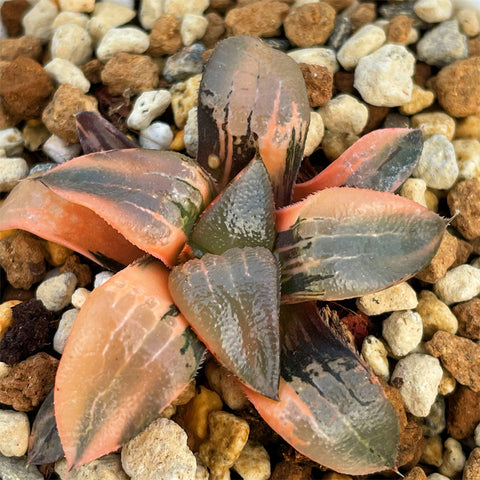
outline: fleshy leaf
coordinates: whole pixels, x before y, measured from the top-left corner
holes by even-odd
[[[420,157],[423,147],[423,136],[420,130],[415,130],[404,128],[387,128],[373,131],[362,137],[349,148],[337,159],[321,172],[309,181],[295,185],[293,197],[294,201],[298,201],[315,192],[326,188],[341,186],[346,186],[392,192],[398,189],[405,180],[409,177]]]
[[[338,472],[355,475],[363,475],[395,467],[399,435],[399,424],[394,408],[386,397],[378,381],[361,360],[332,328],[335,317],[327,308],[319,314],[313,301],[303,304],[301,309],[295,306],[281,306],[282,344],[280,394],[280,401],[276,402],[248,389],[247,395],[266,422],[298,451],[319,463]]]
[[[391,193],[345,187],[337,187],[323,190],[277,212],[277,235],[276,250],[281,266],[282,302],[291,303],[314,299],[327,300],[337,300],[355,297],[383,289],[412,276],[428,264],[438,248],[447,224],[441,217],[415,202]]]
[[[105,220],[135,245],[161,259],[169,266],[174,264],[198,215],[210,201],[212,196],[212,185],[204,171],[191,159],[178,153],[172,152],[136,149],[95,153],[76,158],[49,171],[41,177],[41,181],[63,198],[91,209]]]
[[[76,318],[61,359],[56,378],[54,400],[57,425],[69,468],[79,466],[117,449],[121,444],[136,435],[179,395],[194,376],[205,351],[174,304],[168,290],[168,270],[159,262],[150,257],[130,266],[118,273],[91,293]]]
[[[85,154],[116,149],[125,149],[134,148],[138,146],[135,142],[131,140],[113,125],[96,112],[88,111],[84,111],[76,114],[76,127],[82,149]]]
[[[295,61],[282,52],[271,48],[257,38],[244,36],[226,38],[216,46],[205,67],[199,93],[198,118],[199,138],[198,161],[216,180],[222,189],[258,152],[264,162],[272,181],[276,206],[281,207],[290,202],[293,187],[303,155],[303,150],[310,117],[310,109],[303,76]]]
[[[87,208],[70,202],[57,195],[37,180],[28,178],[17,184],[0,207],[0,230],[15,229],[20,229],[28,231],[40,237],[60,244],[72,249],[93,260],[109,268],[116,270],[145,255],[145,253],[129,242],[99,216]]]
[[[205,254],[201,259],[191,260],[172,270],[169,280],[169,288],[176,304],[199,337],[219,362],[244,382],[268,397],[277,398],[279,373],[279,329],[278,325],[279,303],[279,283],[277,263],[272,253],[263,247],[247,247],[242,249],[236,248],[229,250],[222,255]]]
[[[54,414],[53,395],[53,389],[45,399],[36,415],[29,438],[28,455],[28,464],[41,465],[51,463],[63,458],[64,454],[58,433]]]
[[[189,239],[189,244],[198,255],[205,253],[221,254],[230,248],[252,246],[250,247],[262,246],[272,251],[275,239],[275,216],[272,189],[268,174],[262,161],[255,158],[248,166],[237,175],[223,192],[208,206],[195,225]]]

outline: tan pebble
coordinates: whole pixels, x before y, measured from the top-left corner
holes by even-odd
[[[438,392],[441,396],[442,395],[446,396],[450,394],[455,390],[457,383],[454,377],[445,369],[443,369],[443,372],[442,379],[439,386]]]
[[[470,455],[466,461],[463,472],[463,480],[478,480],[480,477],[480,448],[477,447],[471,451]]]
[[[0,339],[2,338],[5,332],[10,325],[13,318],[12,313],[11,307],[12,307],[22,302],[18,300],[10,300],[4,302],[0,304]]]
[[[334,8],[337,12],[343,10],[348,7],[354,4],[356,0],[325,0],[328,4]]]
[[[123,470],[121,464],[120,455],[115,453],[111,453],[74,469],[69,472],[65,459],[55,462],[55,472],[60,476],[62,480],[85,480],[89,479],[108,480],[128,480],[129,478]]]
[[[56,29],[51,40],[50,46],[50,50],[52,58],[60,58],[65,59],[78,66],[89,61],[92,55],[92,42],[88,31],[80,26],[75,24],[65,24]]]
[[[335,18],[335,11],[331,6],[324,2],[318,3],[309,3],[293,9],[289,12],[284,21],[284,26],[285,34],[288,39],[294,46],[303,47],[310,47],[324,44],[333,31]]]
[[[412,29],[413,19],[405,15],[397,15],[390,20],[386,27],[387,39],[385,40],[389,43],[396,43],[405,45],[409,42],[410,33]]]
[[[427,477],[424,471],[421,467],[417,466],[416,466],[412,468],[412,469],[408,471],[404,478],[404,480],[427,480]]]
[[[473,251],[473,245],[469,242],[460,238],[457,238],[457,246],[456,259],[452,266],[455,267],[467,263],[469,258]]]
[[[387,349],[382,341],[373,335],[368,335],[364,340],[362,344],[362,348],[361,352],[363,357],[375,374],[382,377],[388,381],[390,376],[389,365],[387,354]]]
[[[459,169],[459,175],[458,179],[461,180],[480,177],[480,142],[475,139],[457,139],[452,142],[456,156]]]
[[[170,145],[169,150],[180,151],[184,150],[185,149],[184,136],[184,130],[182,129],[175,133],[172,143]]]
[[[22,130],[22,135],[24,142],[25,148],[32,152],[38,150],[43,143],[50,137],[50,133],[43,123],[37,119],[31,119],[26,121],[24,126]]]
[[[0,412],[0,453],[7,457],[19,457],[23,455],[27,452],[30,429],[30,425],[28,417],[24,412],[18,412],[2,409]]]
[[[39,39],[31,35],[25,35],[18,38],[6,38],[0,39],[0,60],[11,61],[20,56],[27,57],[40,62],[42,54],[42,45]]]
[[[458,326],[458,322],[456,317],[447,305],[438,299],[438,297],[432,292],[428,290],[422,290],[418,296],[418,304],[415,310],[421,315],[423,326],[423,339],[430,339],[436,331],[441,330],[447,331],[451,333],[456,333]]]
[[[173,15],[166,14],[161,16],[156,20],[150,33],[149,40],[150,41],[147,53],[153,57],[160,57],[167,54],[170,55],[176,52],[181,48],[182,44],[180,29],[181,24],[179,19]]]
[[[478,16],[478,10],[469,8],[465,8],[460,10],[456,13],[456,17],[460,24],[460,28],[466,36],[473,37],[480,33],[480,22]]]
[[[207,466],[214,475],[221,475],[232,466],[239,457],[248,439],[250,428],[246,421],[227,412],[221,411],[211,412],[208,419],[209,427],[209,439],[201,444],[199,450],[199,457]]]
[[[271,473],[270,458],[266,450],[262,445],[249,441],[248,440],[239,457],[235,462],[232,467],[243,479],[250,480],[269,480]]]
[[[198,99],[198,92],[202,75],[198,74],[191,77],[184,82],[179,82],[173,85],[170,90],[171,96],[171,105],[173,112],[175,124],[180,129],[185,126],[188,116],[190,110],[197,105]]]
[[[466,458],[461,445],[456,439],[449,437],[444,443],[444,447],[443,460],[442,464],[439,468],[439,472],[444,475],[452,479],[454,476],[462,471],[465,464]]]
[[[68,248],[64,246],[51,241],[45,241],[43,244],[45,255],[46,260],[53,266],[57,267],[62,265],[66,260],[73,252]]]
[[[0,379],[4,378],[5,377],[9,374],[11,367],[11,366],[4,362],[0,362]]]
[[[348,94],[340,94],[330,100],[325,106],[318,109],[318,113],[321,114],[325,128],[331,132],[336,133],[344,133],[356,135],[360,135],[368,120],[369,111],[365,105],[353,96]]]
[[[224,18],[215,12],[208,12],[205,16],[208,22],[207,29],[204,36],[202,37],[201,41],[207,49],[213,48],[216,44],[223,36],[226,30]]]
[[[323,121],[321,116],[318,112],[312,111],[310,113],[310,122],[305,143],[304,156],[308,156],[312,154],[319,146],[322,141],[325,132],[324,127]]]
[[[109,29],[121,26],[127,23],[135,17],[136,13],[133,9],[127,7],[113,2],[97,2],[91,18],[88,22],[87,28],[94,42],[97,43]]]
[[[452,223],[465,239],[472,240],[480,236],[480,179],[474,178],[457,183],[448,193],[447,200],[451,215],[455,216]]]
[[[414,115],[411,119],[411,124],[412,128],[420,128],[425,138],[428,138],[436,134],[440,134],[446,136],[448,140],[452,140],[455,132],[455,120],[450,116],[442,112],[431,112],[427,113],[422,113]]]
[[[376,17],[376,4],[372,2],[363,2],[358,4],[357,8],[352,12],[350,16],[350,20],[352,24],[353,30],[358,30],[363,26],[374,21]]]
[[[62,11],[82,12],[93,12],[95,5],[95,0],[59,0],[59,5]]]
[[[406,198],[408,198],[420,204],[420,205],[427,206],[426,203],[425,195],[427,187],[426,183],[423,179],[409,178],[403,184],[400,190],[400,195]]]
[[[436,194],[430,190],[427,189],[425,192],[425,200],[427,208],[431,211],[438,213],[438,210],[439,200]]]
[[[421,111],[428,107],[434,102],[435,96],[433,92],[429,90],[424,89],[418,85],[414,84],[412,92],[411,100],[405,104],[399,107],[400,113],[407,115],[411,115],[416,114]]]
[[[368,315],[378,315],[382,313],[403,310],[414,309],[418,303],[415,290],[406,282],[403,282],[375,293],[363,296],[357,299],[356,305],[362,312]]]
[[[192,380],[186,387],[183,391],[172,403],[174,405],[179,406],[187,404],[191,400],[195,397],[197,393],[196,390],[196,381]]]
[[[351,476],[344,474],[332,471],[327,471],[321,478],[321,480],[351,480],[352,478]]]
[[[459,335],[474,340],[480,340],[480,298],[474,298],[468,302],[457,304],[459,305],[454,306],[452,310],[458,320],[459,327],[458,330]]]
[[[58,11],[57,3],[51,0],[38,0],[25,14],[22,18],[22,26],[23,24],[25,34],[34,36],[40,39],[42,43],[47,43],[52,34],[52,25],[54,20],[57,15]]]
[[[322,140],[321,145],[324,153],[329,160],[332,161],[336,159],[346,150],[358,140],[359,136],[354,134],[350,132],[332,132],[328,130],[325,130]]]
[[[55,18],[52,24],[52,30],[55,31],[59,27],[63,25],[70,24],[74,24],[79,26],[83,28],[87,28],[87,25],[89,21],[89,16],[84,13],[79,12],[75,12],[63,11],[58,14]]]
[[[443,460],[443,443],[442,439],[440,435],[436,435],[431,437],[427,437],[427,441],[423,452],[421,458],[421,462],[433,466],[438,467],[442,464]]]
[[[480,138],[480,114],[474,114],[461,119],[458,119],[455,134],[455,138],[469,138],[476,139]]]

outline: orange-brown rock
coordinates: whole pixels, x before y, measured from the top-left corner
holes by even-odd
[[[480,298],[474,298],[467,302],[461,303],[453,307],[452,311],[457,318],[458,322],[458,335],[475,340],[480,340]]]
[[[0,39],[0,60],[12,61],[18,57],[22,56],[30,58],[37,61],[40,61],[42,56],[42,46],[41,42],[38,38],[31,35],[25,35],[18,38],[8,38]]]
[[[226,30],[225,22],[222,16],[214,12],[211,12],[205,15],[206,20],[207,18],[208,24],[207,29],[205,34],[200,41],[204,44],[207,49],[213,48],[218,41],[224,37]]]
[[[23,16],[27,9],[31,8],[30,3],[26,0],[6,0],[0,8],[1,19],[9,37],[16,37],[21,35],[23,28],[21,22]]]
[[[480,420],[480,394],[475,392],[464,386],[458,385],[452,395],[448,397],[447,418],[447,429],[449,434],[455,439],[460,440],[467,438],[473,435],[476,426]]]
[[[302,72],[306,84],[309,101],[311,107],[317,107],[326,105],[332,96],[333,84],[333,73],[323,66],[311,64],[300,63],[299,66]]]
[[[150,43],[147,53],[153,57],[159,57],[176,53],[182,47],[182,41],[180,31],[180,20],[172,14],[166,14],[159,17],[154,23],[149,37]]]
[[[359,5],[355,10],[350,16],[351,23],[354,30],[357,30],[368,23],[372,23],[376,18],[376,4],[372,2],[364,2],[359,4]]]
[[[459,182],[450,190],[447,196],[447,201],[451,215],[455,217],[452,222],[453,226],[458,230],[461,235],[468,240],[472,240],[480,236],[480,180],[474,178]]]
[[[386,27],[387,39],[387,43],[395,43],[399,44],[406,45],[408,40],[413,23],[413,19],[405,15],[397,15],[390,20]]]

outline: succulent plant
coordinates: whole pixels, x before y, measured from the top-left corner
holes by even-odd
[[[81,113],[77,119],[84,155],[19,183],[0,208],[0,229],[21,228],[69,247],[118,273],[92,292],[78,314],[60,362],[54,391],[55,419],[69,467],[75,467],[114,450],[142,430],[183,391],[196,374],[207,349],[232,373],[260,414],[290,445],[315,461],[343,473],[364,474],[395,467],[399,428],[396,414],[376,378],[346,339],[335,315],[320,302],[351,298],[378,291],[410,277],[429,263],[439,245],[447,223],[436,214],[414,202],[393,193],[410,174],[422,150],[422,134],[416,129],[383,129],[367,134],[312,180],[295,185],[308,128],[310,111],[303,78],[294,60],[251,37],[231,37],[218,44],[207,63],[200,88],[198,109],[199,151],[197,161],[178,153],[140,149],[94,113]],[[46,417],[51,428],[51,409],[46,408]]]

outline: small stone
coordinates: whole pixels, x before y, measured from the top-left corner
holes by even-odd
[[[75,114],[84,111],[91,111],[98,112],[97,105],[97,100],[92,96],[84,94],[81,90],[67,83],[59,86],[54,95],[52,100],[46,107],[42,114],[42,120],[49,131],[69,143],[78,143],[78,136],[76,128]]]
[[[64,273],[69,272],[74,273],[77,279],[77,287],[84,287],[88,285],[92,282],[92,273],[90,268],[88,264],[82,263],[79,256],[75,254],[71,253],[65,260],[59,269],[60,273]]]
[[[303,63],[307,64],[323,66],[327,68],[331,72],[335,74],[339,70],[339,66],[337,61],[335,52],[331,49],[326,47],[312,47],[310,48],[305,48],[293,50],[287,53],[289,56],[295,60],[299,64]]]
[[[382,313],[403,310],[415,309],[418,303],[415,290],[406,282],[403,282],[378,292],[362,296],[363,297],[358,298],[356,304],[358,309],[367,315],[378,315]]]
[[[463,180],[475,178],[480,178],[480,144],[479,140],[466,138],[467,139],[461,139],[453,140],[452,144],[454,148],[459,170],[458,180]]]
[[[5,152],[2,156],[10,156],[22,153],[23,149],[23,140],[21,131],[14,127],[0,130],[0,148]]]
[[[425,181],[421,179],[408,178],[401,187],[400,191],[400,195],[406,198],[408,198],[426,207],[427,206],[426,201],[425,195],[427,187]]]
[[[452,310],[458,320],[458,335],[474,340],[480,340],[480,298],[474,298],[467,302],[456,305]]]
[[[419,59],[430,65],[441,67],[448,65],[457,60],[463,59],[468,57],[468,49],[466,36],[460,32],[458,21],[454,19],[443,22],[426,33],[422,37],[417,44],[417,55]]]
[[[463,470],[465,464],[466,458],[463,452],[462,445],[455,439],[450,437],[445,441],[444,446],[443,461],[439,469],[439,472],[447,477],[452,478]]]
[[[310,111],[310,121],[304,148],[304,156],[309,156],[318,148],[322,141],[324,134],[324,126],[322,117],[318,112]]]
[[[406,410],[416,416],[421,417],[426,417],[437,396],[438,389],[442,376],[442,369],[439,361],[431,356],[417,353],[412,353],[407,356],[399,360],[391,376],[391,383],[394,385],[399,385],[399,390],[405,405]]]
[[[286,36],[292,45],[302,47],[310,47],[324,44],[333,31],[336,14],[334,8],[329,5],[325,2],[308,3],[296,8],[290,10],[283,23]]]
[[[460,28],[464,34],[470,37],[474,37],[480,33],[480,21],[476,9],[468,8],[464,8],[459,10],[456,14],[456,18],[459,22]]]
[[[149,38],[149,47],[147,53],[154,57],[160,57],[167,54],[170,55],[175,53],[182,47],[182,40],[180,30],[181,23],[174,15],[161,15],[154,23]]]
[[[53,347],[56,352],[62,354],[67,340],[73,326],[73,323],[78,313],[78,311],[75,307],[64,312],[61,318],[56,332],[53,339]]]
[[[76,289],[72,295],[72,301],[71,299],[72,306],[76,308],[76,309],[80,309],[82,307],[91,291],[83,287],[81,287]]]
[[[405,475],[404,480],[427,480],[427,477],[423,469],[418,466],[415,466]]]
[[[465,463],[463,473],[462,480],[477,480],[480,476],[480,448],[474,448],[470,453]]]
[[[453,138],[455,133],[455,120],[450,116],[442,112],[430,112],[426,113],[415,114],[411,119],[411,124],[412,128],[419,128],[426,139],[434,135],[444,135],[450,142]]]
[[[171,100],[171,95],[169,91],[164,89],[143,92],[135,101],[134,106],[127,120],[128,127],[135,130],[142,130],[147,128],[154,119],[162,115],[166,110],[170,104]]]
[[[249,426],[246,421],[227,412],[221,411],[215,411],[210,414],[208,419],[209,427],[209,439],[201,444],[199,450],[199,457],[208,468],[213,475],[223,475],[235,462],[239,457],[248,439],[249,431]]]
[[[457,384],[457,382],[453,376],[445,369],[443,369],[443,376],[439,386],[439,390],[438,391],[439,395],[449,396],[456,388]]]
[[[438,467],[442,464],[443,460],[443,443],[442,439],[439,435],[435,435],[428,438],[426,445],[421,457],[421,463],[433,466]]]
[[[186,80],[191,77],[202,72],[204,60],[202,55],[206,48],[200,43],[196,43],[184,48],[175,54],[167,58],[163,71],[163,75],[168,82],[172,83]]]
[[[399,108],[400,113],[407,115],[413,115],[425,109],[430,106],[434,102],[435,96],[433,92],[429,90],[424,89],[418,85],[414,84],[412,92],[411,100],[403,105]]]
[[[134,480],[156,480],[160,478],[168,478],[180,480],[190,480],[195,477],[196,465],[195,457],[187,446],[187,435],[176,422],[163,418],[159,418],[153,422],[142,432],[124,445],[121,452],[121,460],[124,471]]]
[[[178,17],[182,17],[186,14],[194,14],[201,15],[208,7],[211,1],[207,0],[189,0],[187,3],[183,0],[164,0],[164,7],[165,13],[174,15]]]
[[[437,296],[432,292],[428,290],[422,290],[418,296],[418,303],[416,310],[421,317],[423,325],[423,339],[430,339],[437,331],[441,330],[456,334],[458,327],[457,317],[452,312],[446,304],[439,300]]]
[[[322,141],[321,147],[325,156],[328,160],[332,162],[335,160],[357,141],[359,140],[359,136],[349,132],[333,132],[326,129],[323,136]]]
[[[42,45],[39,39],[31,35],[25,35],[18,38],[6,38],[0,39],[0,60],[8,61],[12,61],[21,56],[30,58],[36,61],[40,61],[42,54]]]
[[[131,21],[135,17],[136,13],[132,8],[108,1],[96,2],[92,18],[88,21],[87,28],[93,41],[97,43],[110,29],[119,27]]]
[[[51,135],[43,145],[42,150],[46,155],[57,163],[62,163],[73,158],[77,157],[81,152],[81,147],[80,143],[69,143],[64,140],[56,135]]]
[[[376,17],[376,4],[372,2],[364,2],[357,4],[357,7],[350,14],[350,19],[352,24],[353,30],[357,30],[366,25],[370,23],[373,23]]]
[[[455,133],[456,138],[461,138],[476,139],[480,137],[480,114],[475,115],[470,115],[465,118],[457,119],[457,123]]]
[[[30,357],[23,361],[12,366],[7,376],[0,379],[0,402],[12,406],[16,411],[28,412],[38,407],[48,394],[54,385],[55,375],[58,364],[58,360],[43,352]]]
[[[340,94],[329,101],[325,107],[322,107],[317,111],[321,114],[325,128],[333,132],[347,133],[351,133],[358,135],[363,131],[368,119],[368,110],[366,106],[351,95],[345,94]]]
[[[55,31],[59,27],[63,25],[70,24],[74,24],[86,29],[88,24],[89,18],[85,13],[64,11],[58,14],[52,24],[52,30]]]
[[[250,441],[247,441],[239,457],[234,464],[232,468],[244,479],[249,480],[269,480],[271,473],[270,458],[267,452],[263,446]]]
[[[158,86],[159,80],[159,71],[157,66],[148,56],[144,55],[131,54],[122,52],[117,54],[107,62],[101,74],[101,78],[104,84],[108,86],[108,90],[111,95],[135,95],[145,91],[154,89]]]
[[[443,68],[435,78],[434,86],[440,105],[445,109],[447,113],[455,117],[465,117],[476,114],[480,107],[480,59],[478,56],[455,62]]]
[[[59,4],[62,11],[81,12],[93,12],[95,4],[95,0],[59,0]]]
[[[388,318],[383,321],[382,326],[382,336],[387,342],[394,357],[403,357],[416,348],[422,339],[423,329],[422,318],[418,313],[410,310],[405,310],[392,313]]]
[[[375,374],[382,377],[388,381],[390,374],[389,364],[387,356],[387,349],[382,341],[373,335],[369,335],[363,340],[361,352],[363,357]]]
[[[468,240],[473,240],[480,235],[480,180],[476,178],[458,182],[449,192],[447,198],[448,205],[450,209],[451,214],[456,217],[451,222],[459,232]]]
[[[90,88],[90,82],[85,77],[81,69],[66,59],[55,58],[45,65],[44,69],[50,77],[53,82],[57,86],[61,84],[68,83],[82,91],[83,93],[87,93]]]
[[[187,152],[192,158],[196,158],[198,150],[198,134],[197,111],[197,107],[192,107],[189,111],[187,116],[187,120],[184,127],[184,140],[185,148]],[[308,133],[307,136],[308,139]]]
[[[96,49],[97,58],[102,62],[106,62],[112,58],[118,53],[122,52],[134,54],[141,54],[145,52],[149,46],[149,38],[147,34],[139,28],[135,27],[121,27],[117,28],[112,28],[105,33]]]
[[[57,28],[53,35],[50,46],[50,50],[52,58],[62,58],[67,60],[76,65],[80,65],[85,63],[90,60],[92,53],[92,42],[89,34],[86,29],[74,24],[66,24]]]
[[[216,44],[224,35],[226,31],[225,21],[224,21],[223,17],[214,12],[208,12],[205,16],[208,22],[207,28],[205,33],[201,40],[202,45],[203,43],[207,49],[213,48]]]
[[[24,143],[26,149],[32,152],[37,151],[44,142],[49,138],[50,134],[47,129],[40,120],[36,119],[32,119],[26,121],[22,131],[22,135]]]
[[[449,398],[447,414],[447,428],[450,436],[458,440],[462,440],[471,437],[474,433],[476,426],[480,420],[480,394],[472,391],[471,389],[459,384],[456,389]]]
[[[341,15],[337,15],[335,19],[334,25],[334,29],[328,40],[327,45],[337,51],[339,50],[352,33],[352,27],[351,22],[348,16]]]
[[[197,106],[198,98],[198,92],[200,85],[201,75],[195,75],[184,82],[180,82],[173,85],[170,91],[171,95],[171,105],[173,112],[175,124],[180,129],[184,127],[188,117],[188,113],[193,107]]]
[[[44,480],[43,474],[39,472],[37,467],[28,463],[27,456],[15,457],[6,457],[0,454],[0,477],[9,480]]]
[[[69,272],[53,276],[40,283],[36,291],[36,298],[42,302],[48,310],[55,312],[62,310],[64,308],[70,303],[72,294],[75,289],[77,282],[76,276],[73,273]]]
[[[113,275],[113,273],[108,271],[102,271],[95,275],[94,280],[94,288],[96,288],[100,286],[110,279]]]
[[[222,399],[229,408],[233,410],[240,410],[248,406],[249,402],[240,386],[236,380],[234,380],[230,372],[218,364],[214,361],[209,361],[205,367],[205,374],[210,386]]]
[[[325,0],[326,2],[327,3],[331,6],[338,12],[347,8],[354,4],[354,0]]]
[[[444,430],[446,426],[445,410],[446,408],[445,401],[445,397],[439,394],[431,408],[429,413],[427,417],[425,417],[425,422],[423,426],[423,432],[424,436],[430,437],[439,436]],[[440,451],[444,450],[443,449],[443,444],[441,443]],[[440,465],[441,463],[442,454],[440,452]]]
[[[88,62],[80,67],[85,76],[90,82],[92,84],[96,84],[101,83],[101,73],[104,67],[103,63],[97,59],[93,59]]]
[[[325,106],[332,97],[333,79],[333,74],[326,68],[328,67],[302,63],[304,64],[298,64],[301,70],[306,84],[309,101],[311,107]]]
[[[461,239],[462,238],[457,238],[457,246],[456,257],[455,261],[451,266],[454,267],[467,263],[469,258],[473,251],[473,245],[465,240]]]
[[[142,148],[158,150],[168,150],[173,140],[173,133],[168,123],[158,121],[152,123],[146,128],[140,131],[139,138],[139,143]]]
[[[357,65],[360,59],[361,58],[372,53],[382,46],[386,40],[385,30],[375,25],[369,24],[361,28],[345,42],[338,52],[336,57],[345,70],[353,70]]]
[[[387,37],[386,40],[387,43],[395,43],[405,45],[412,43],[410,37],[412,30],[413,23],[413,19],[405,15],[397,15],[391,19],[385,28]]]
[[[0,410],[0,453],[8,457],[16,456],[17,457],[24,455],[27,451],[28,445],[28,440],[30,432],[30,426],[28,416],[23,412],[18,412],[7,410]]]
[[[49,0],[40,0],[22,17],[22,22],[24,29],[24,33],[27,35],[31,35],[38,38],[43,44],[49,41],[53,33],[52,26],[54,20],[58,12],[57,4],[53,1]]]
[[[123,470],[121,463],[121,459],[119,454],[111,453],[81,466],[73,469],[69,472],[65,458],[60,460],[55,463],[55,472],[59,475],[62,480],[90,480],[128,480],[129,478]]]
[[[152,29],[154,23],[164,12],[164,1],[159,2],[158,0],[141,0],[139,12],[138,16],[141,24],[144,29],[148,30]]]
[[[365,56],[360,59],[355,70],[355,78],[354,85],[366,102],[378,106],[394,107],[402,105],[410,101],[413,88],[413,83],[412,78],[414,71],[415,58],[403,45],[387,44],[370,54]]]
[[[53,90],[50,78],[39,63],[27,57],[18,57],[0,71],[0,94],[3,98],[6,107],[11,114],[20,116],[22,119],[35,118],[39,116],[44,108]]]
[[[451,18],[453,7],[451,0],[417,0],[414,4],[413,8],[416,15],[421,19],[428,23],[437,23],[442,22]]]
[[[436,282],[434,286],[434,292],[443,302],[449,305],[470,300],[480,293],[480,270],[470,265],[465,264],[454,268],[448,271],[445,276]]]
[[[182,20],[180,31],[183,44],[186,46],[190,46],[196,41],[203,37],[207,29],[208,25],[208,21],[205,17],[201,15],[189,14],[185,14]]]
[[[31,6],[27,0],[10,0],[2,2],[0,10],[1,18],[0,23],[3,23],[9,37],[17,37],[22,34],[22,30],[21,20],[24,14]]]
[[[29,172],[29,169],[26,161],[22,158],[11,157],[3,158],[0,157],[0,192],[10,192],[13,188],[19,181],[27,176]]]

